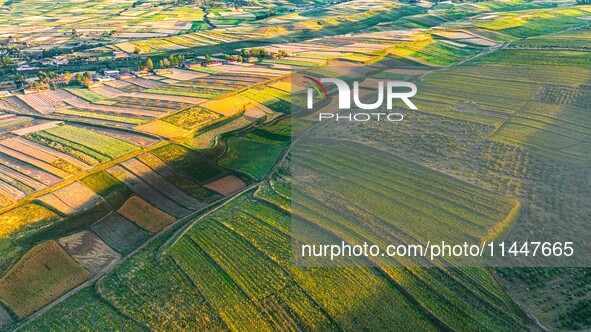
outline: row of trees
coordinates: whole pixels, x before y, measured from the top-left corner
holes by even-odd
[[[254,48],[252,49],[245,49],[241,50],[236,54],[226,54],[225,57],[228,60],[235,60],[240,62],[244,61],[245,58],[249,58],[254,57],[260,60],[267,58],[276,59],[281,59],[289,55],[285,50],[279,50],[276,52],[271,52],[263,48]],[[206,63],[211,61],[211,57],[206,54],[205,59]]]
[[[171,55],[167,58],[164,58],[159,61],[159,66],[162,68],[174,67],[177,66],[182,63],[185,59],[184,55]],[[152,58],[148,58],[144,61],[138,61],[137,65],[139,70],[143,69],[147,69],[150,70],[154,69],[154,64]]]
[[[90,72],[78,73],[75,75],[67,71],[61,74],[51,71],[47,73],[43,71],[39,71],[37,76],[39,80],[30,83],[29,87],[34,89],[39,88],[48,88],[51,86],[56,89],[56,83],[60,82],[59,83],[67,85],[74,83],[78,85],[87,87],[90,85],[92,76]],[[14,82],[19,87],[25,87],[26,83],[26,77],[23,75],[18,75]]]
[[[275,58],[280,59],[285,57],[289,54],[284,50],[279,50],[276,52],[271,52],[263,48],[253,48],[251,49],[243,49],[239,51],[239,55],[240,55],[245,58],[248,57],[255,57],[260,59],[269,58]]]
[[[185,60],[185,58],[183,54],[176,56],[175,55],[171,55],[167,58],[161,59],[159,62],[160,67],[164,68],[173,67],[177,66]]]

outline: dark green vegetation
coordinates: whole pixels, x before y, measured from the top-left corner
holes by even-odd
[[[290,125],[289,121],[284,120],[270,126],[259,129],[252,130],[245,134],[241,134],[237,136],[232,136],[226,139],[226,152],[218,161],[219,164],[225,167],[243,172],[257,180],[261,180],[272,168],[281,154],[289,144],[290,138],[289,133]]]
[[[199,183],[205,182],[210,179],[223,175],[224,171],[212,162],[196,152],[179,145],[171,144],[155,150],[153,153],[164,161],[169,163],[174,167],[187,175]]]
[[[101,171],[92,174],[82,179],[81,182],[96,193],[105,199],[110,204],[113,209],[118,209],[132,193],[128,188],[105,171]]]

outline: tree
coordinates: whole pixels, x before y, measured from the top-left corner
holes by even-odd
[[[176,56],[172,55],[170,55],[170,62],[172,65],[173,66],[178,66],[179,62],[179,60]]]
[[[15,61],[11,58],[8,56],[0,56],[0,67],[7,67],[15,64]]]
[[[83,85],[83,75],[79,73],[76,73],[75,78],[76,83],[79,85]]]
[[[159,61],[160,65],[162,68],[166,68],[170,66],[170,61],[167,59],[165,58]]]
[[[145,66],[148,70],[152,70],[154,67],[153,61],[149,58],[146,61]]]
[[[84,77],[82,81],[82,85],[86,87],[89,87],[91,82],[89,77]]]
[[[24,75],[18,75],[18,76],[15,81],[15,84],[19,87],[23,87],[25,82],[26,82],[26,79]]]
[[[62,78],[67,86],[68,84],[69,86],[71,79],[72,81],[72,74],[70,72],[66,71],[62,76]]]

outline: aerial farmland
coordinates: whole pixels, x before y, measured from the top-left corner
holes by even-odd
[[[418,330],[423,331],[540,331],[591,329],[591,264],[588,260],[591,174],[591,5],[586,1],[432,1],[346,0],[338,1],[232,0],[184,1],[137,0],[55,1],[10,0],[0,4],[0,331],[284,331]],[[347,256],[328,263],[321,256],[302,258],[305,244],[372,244],[383,249],[391,245],[426,247],[437,241],[468,242],[487,248],[503,242],[521,244],[504,259],[477,263],[461,257]],[[385,111],[402,115],[402,121],[320,121],[316,112],[338,119],[355,111],[336,108],[338,90],[329,84],[312,87],[310,79],[332,78],[361,85],[361,100],[375,102],[375,86],[386,81],[406,81],[416,86],[415,111],[399,103]],[[541,258],[522,245],[536,242],[553,244]],[[305,90],[315,94],[313,112],[300,98]],[[573,256],[565,257],[565,242],[574,244]]]

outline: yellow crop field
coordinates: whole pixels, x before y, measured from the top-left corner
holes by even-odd
[[[128,199],[118,211],[121,215],[152,233],[156,233],[163,229],[166,226],[174,222],[176,219],[155,207],[137,196],[133,196]]]
[[[225,116],[231,116],[237,113],[244,111],[249,104],[256,103],[250,99],[240,95],[234,95],[225,98],[210,100],[199,105],[204,108],[205,108]]]
[[[168,138],[175,138],[182,137],[188,134],[188,131],[166,122],[159,120],[154,120],[156,121],[149,122],[145,124],[134,127],[134,129],[143,132],[160,136]]]
[[[54,241],[47,241],[36,246],[28,252],[0,279],[0,299],[17,315],[22,318],[27,316],[56,299],[68,291],[90,278],[91,274],[75,261]]]

